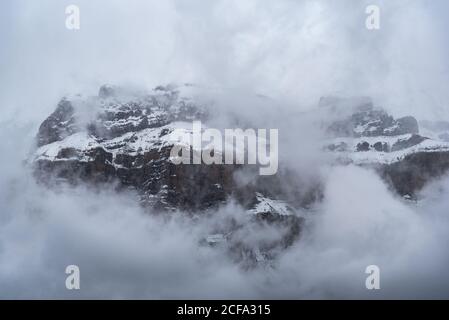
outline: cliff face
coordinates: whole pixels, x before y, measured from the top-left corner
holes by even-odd
[[[329,113],[342,114],[337,120],[325,124],[324,128],[328,134],[329,138],[325,145],[325,150],[332,153],[338,163],[351,163],[376,169],[385,180],[398,194],[408,197],[414,197],[430,180],[440,177],[446,173],[449,168],[449,144],[444,138],[449,133],[448,126],[438,125],[434,126],[427,121],[421,131],[418,122],[415,118],[409,116],[396,119],[389,115],[382,109],[374,107],[371,101],[365,98],[356,100],[346,99],[323,99],[327,103],[321,106],[329,109]],[[349,114],[343,113],[342,108],[346,111],[351,110]]]
[[[193,119],[207,123],[209,109],[191,96],[189,86],[175,87],[158,87],[149,92],[132,92],[109,86],[103,86],[96,97],[67,97],[61,100],[56,109],[42,124],[37,135],[37,148],[30,159],[38,182],[51,186],[61,183],[77,184],[84,183],[101,187],[104,183],[114,183],[118,190],[131,188],[139,194],[141,204],[151,212],[170,212],[180,210],[195,217],[207,215],[223,205],[235,202],[246,214],[241,220],[231,216],[222,220],[202,240],[203,244],[226,247],[232,257],[249,267],[270,261],[280,252],[299,238],[307,209],[321,199],[321,181],[303,184],[295,171],[283,168],[274,176],[258,176],[256,165],[175,165],[170,160],[170,152],[174,145],[182,143],[173,132],[177,129],[191,135]],[[324,151],[332,155],[336,164],[353,164],[372,167],[402,196],[412,197],[431,179],[441,176],[449,169],[449,143],[429,135],[420,133],[418,122],[412,117],[395,119],[383,110],[374,107],[368,98],[349,100],[323,97],[320,103],[333,120],[321,122],[328,138],[324,143]],[[241,234],[250,233],[252,227],[275,228],[280,236],[269,240],[247,241]]]
[[[118,190],[132,188],[139,194],[141,204],[151,212],[163,213],[180,210],[192,216],[200,216],[234,201],[247,215],[241,219],[228,218],[203,239],[205,244],[214,245],[225,242],[232,256],[249,266],[258,261],[264,261],[280,250],[292,244],[299,236],[303,219],[299,213],[301,207],[313,201],[318,195],[313,191],[296,192],[293,203],[289,203],[283,180],[284,173],[274,176],[258,176],[256,165],[200,165],[175,164],[170,161],[170,152],[174,145],[181,143],[173,131],[180,130],[191,135],[193,120],[207,121],[206,108],[193,100],[188,93],[189,87],[159,87],[149,92],[128,93],[119,88],[103,86],[97,96],[88,98],[77,96],[61,100],[56,109],[41,125],[37,137],[37,148],[32,158],[34,173],[38,181],[49,186],[61,183],[77,184],[84,183],[101,187],[104,183],[115,183]],[[250,230],[251,226],[267,226],[281,230],[279,238],[250,245],[241,240],[241,230]],[[252,177],[243,182],[238,178],[242,175]]]
[[[41,125],[37,137],[38,148],[33,157],[34,171],[39,181],[49,183],[62,180],[74,184],[86,181],[94,183],[118,182],[120,187],[131,187],[140,192],[142,204],[162,210],[178,210],[191,211],[204,210],[225,203],[231,195],[248,210],[253,209],[258,202],[258,194],[268,197],[281,195],[283,187],[281,177],[290,173],[283,173],[273,176],[257,176],[255,165],[236,165],[204,164],[194,165],[180,164],[176,165],[170,161],[170,151],[174,145],[187,143],[178,139],[175,130],[192,135],[192,120],[206,121],[208,116],[205,107],[192,100],[187,91],[188,87],[177,88],[159,87],[148,93],[127,93],[118,88],[103,86],[97,97],[81,98],[83,97],[63,98],[56,109]],[[252,176],[250,182],[242,184],[236,180],[235,172]],[[310,191],[299,196],[299,205],[309,203]]]

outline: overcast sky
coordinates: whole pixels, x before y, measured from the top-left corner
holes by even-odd
[[[368,95],[397,116],[411,114],[421,119],[449,119],[448,42],[449,0],[341,0],[337,1],[187,0],[148,1],[126,0],[2,0],[0,6],[0,150],[2,156],[0,174],[0,297],[144,297],[161,298],[356,297],[448,297],[448,216],[449,182],[447,178],[429,185],[423,192],[427,200],[418,206],[409,206],[394,196],[380,178],[370,171],[352,166],[326,168],[324,199],[303,239],[282,256],[276,273],[258,272],[243,273],[216,251],[198,249],[197,241],[208,230],[210,221],[190,223],[183,220],[163,224],[157,217],[144,214],[133,198],[106,190],[97,195],[82,187],[64,192],[54,192],[35,184],[22,162],[30,148],[38,126],[54,109],[58,100],[66,93],[96,93],[101,83],[134,84],[150,87],[171,82],[189,82],[269,95],[296,110],[314,109],[320,96],[334,94],[345,96]],[[306,171],[315,172],[304,153],[311,154],[304,146],[312,136],[306,124],[283,118],[282,125],[290,131],[280,139],[295,148],[282,156],[292,158],[299,169],[304,161]],[[382,266],[382,291],[376,296],[364,289],[365,267],[373,262]],[[82,292],[68,292],[64,286],[64,267],[75,262],[82,267]],[[65,6],[77,3],[81,11],[81,29],[73,32],[65,28]],[[380,30],[370,31],[365,28],[365,9],[368,4],[378,4],[381,9]],[[238,96],[221,101],[223,109],[235,102],[247,116],[264,116]],[[245,216],[231,204],[216,214]],[[299,161],[296,152],[302,153]]]
[[[164,1],[114,0],[108,1],[2,0],[0,15],[0,82],[1,86],[0,99],[4,119],[41,121],[50,112],[61,95],[79,91],[92,93],[103,83],[132,83],[149,86],[170,82],[190,82],[227,87],[236,87],[296,102],[299,108],[311,108],[321,95],[333,94],[346,95],[372,95],[378,103],[401,115],[410,113],[423,118],[449,118],[448,103],[448,26],[449,4],[446,0],[342,1],[197,1]],[[371,32],[365,28],[365,8],[367,4],[378,4],[381,9],[381,30]],[[81,11],[81,28],[78,32],[65,29],[65,7],[69,4],[78,4]]]

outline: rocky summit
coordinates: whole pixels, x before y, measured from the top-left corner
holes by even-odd
[[[449,123],[442,121],[436,123],[428,121],[423,121],[422,129],[414,117],[408,116],[396,119],[381,108],[375,107],[369,98],[346,99],[336,98],[326,98],[319,102],[321,106],[328,109],[328,113],[334,121],[323,125],[328,137],[324,149],[333,155],[337,163],[350,163],[362,166],[374,168],[394,190],[402,196],[409,198],[415,198],[418,192],[431,180],[442,176],[449,168],[449,143],[445,138],[449,133]]]
[[[195,87],[191,85],[175,86],[161,86],[149,91],[133,91],[107,85],[100,88],[98,95],[86,97],[79,95],[62,98],[54,111],[40,126],[36,139],[36,147],[30,160],[37,181],[52,188],[62,183],[72,185],[85,184],[100,188],[105,184],[113,184],[118,191],[132,189],[138,194],[141,204],[150,213],[167,214],[180,211],[193,218],[206,217],[221,208],[232,206],[245,214],[238,216],[232,214],[218,219],[201,241],[204,245],[224,247],[235,260],[247,267],[270,264],[279,252],[291,245],[298,239],[310,208],[322,198],[321,181],[303,183],[300,174],[288,168],[281,168],[274,176],[258,176],[256,165],[202,164],[197,165],[173,164],[170,160],[170,152],[174,145],[181,143],[174,133],[174,129],[191,133],[193,119],[207,123],[210,113],[207,103],[191,94]],[[399,195],[412,199],[429,180],[442,176],[449,168],[449,143],[445,137],[449,136],[449,124],[425,122],[421,131],[417,119],[408,116],[396,119],[380,108],[375,107],[369,98],[355,98],[347,99],[329,97],[320,99],[320,111],[325,110],[326,118],[319,122],[327,137],[323,142],[323,152],[331,156],[333,164],[352,164],[374,168]],[[267,239],[250,239],[251,229],[255,227],[276,229],[278,236]]]
[[[213,246],[226,246],[233,257],[249,266],[269,260],[280,250],[289,246],[299,237],[303,218],[301,214],[302,208],[317,197],[316,190],[300,190],[293,196],[282,177],[289,176],[288,172],[273,176],[259,176],[254,165],[199,165],[173,164],[170,160],[170,152],[174,145],[180,143],[173,130],[181,130],[191,134],[193,120],[207,121],[208,113],[207,106],[194,100],[191,91],[195,89],[189,85],[179,86],[160,86],[148,92],[137,92],[106,85],[101,87],[97,96],[89,97],[78,96],[66,97],[61,100],[53,113],[41,124],[37,137],[37,148],[34,152],[31,161],[37,181],[51,187],[63,183],[73,185],[82,183],[97,187],[112,183],[118,190],[133,189],[138,193],[141,205],[151,213],[165,213],[181,211],[195,218],[205,216],[223,206],[234,205],[247,214],[237,218],[233,215],[226,216],[220,225],[214,226],[201,242]],[[282,231],[277,239],[259,241],[256,245],[242,240],[253,226],[271,228]]]

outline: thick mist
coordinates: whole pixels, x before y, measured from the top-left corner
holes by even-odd
[[[125,1],[58,1],[6,0],[0,6],[0,155],[0,298],[433,298],[449,298],[449,279],[445,271],[449,264],[448,241],[449,177],[435,182],[422,191],[419,203],[406,202],[395,196],[375,173],[363,168],[331,166],[318,148],[321,134],[306,111],[314,109],[322,95],[368,96],[396,116],[413,115],[420,119],[449,119],[448,16],[447,1],[269,1]],[[33,146],[38,126],[54,109],[59,99],[66,94],[96,94],[100,85],[107,83],[151,87],[171,82],[197,84],[219,92],[213,95],[216,114],[210,125],[225,127],[236,118],[255,126],[280,129],[280,162],[305,176],[319,176],[324,186],[324,198],[309,214],[301,240],[282,254],[273,267],[245,271],[230,260],[222,250],[198,245],[199,241],[222,219],[231,216],[243,219],[244,211],[233,203],[220,209],[213,218],[191,221],[180,212],[168,219],[142,211],[133,192],[117,195],[113,189],[94,191],[85,186],[49,191],[36,183],[24,162]],[[365,28],[365,6],[377,3],[381,9],[381,30],[371,32]],[[75,264],[81,268],[81,291],[68,291],[65,287],[65,266]],[[365,287],[365,268],[372,263],[381,268],[381,291],[368,291]],[[65,6],[78,4],[81,11],[81,30],[72,32],[65,28]],[[276,230],[251,230],[251,237],[276,236]]]
[[[238,1],[148,1],[130,0],[124,4],[121,0],[101,1],[53,1],[10,0],[2,2],[0,36],[2,43],[0,54],[0,82],[2,86],[1,100],[3,119],[42,120],[53,108],[58,99],[65,93],[93,93],[104,83],[144,85],[150,87],[170,82],[190,82],[211,87],[223,87],[270,96],[285,104],[290,103],[296,111],[313,108],[322,95],[370,96],[397,115],[409,114],[430,120],[449,115],[447,111],[449,69],[446,57],[448,53],[447,22],[448,4],[444,1],[414,1],[406,0],[384,1],[279,1],[263,4],[256,0]],[[81,30],[73,31],[65,29],[65,6],[76,3],[80,8]],[[381,10],[380,30],[372,31],[365,28],[365,9],[368,4],[378,4]]]
[[[11,162],[1,168],[0,284],[3,298],[412,298],[449,297],[449,280],[445,273],[449,260],[447,251],[449,220],[447,215],[449,179],[445,178],[429,186],[422,193],[423,200],[416,205],[395,197],[375,173],[358,167],[324,167],[322,173],[326,186],[323,200],[308,217],[307,225],[300,241],[283,253],[272,267],[261,267],[245,271],[230,260],[223,250],[199,245],[200,239],[209,233],[213,225],[230,216],[244,218],[244,210],[232,204],[222,208],[211,217],[192,221],[180,212],[165,220],[159,215],[150,215],[137,205],[136,195],[130,192],[117,195],[113,189],[96,191],[83,187],[48,190],[36,184],[20,161],[24,154],[12,144],[2,144],[1,153],[9,155]],[[381,290],[369,291],[365,289],[365,267],[376,263],[381,269]],[[81,290],[70,291],[65,288],[65,266],[77,264],[81,270]],[[276,230],[250,229],[245,237],[276,237]],[[25,132],[24,128],[15,128],[9,131],[2,130],[2,135],[8,135],[13,142],[24,141],[16,132]]]

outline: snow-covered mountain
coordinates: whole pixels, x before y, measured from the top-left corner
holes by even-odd
[[[62,98],[55,111],[41,124],[37,137],[37,147],[30,159],[38,181],[49,186],[65,183],[73,184],[86,183],[100,187],[105,183],[116,183],[118,190],[131,188],[138,192],[141,204],[152,212],[182,211],[196,217],[233,201],[246,210],[247,216],[240,222],[231,217],[211,234],[205,236],[205,243],[216,244],[212,239],[225,239],[233,256],[248,263],[260,262],[264,256],[271,256],[275,251],[292,244],[299,235],[303,219],[301,215],[301,202],[309,202],[310,192],[297,197],[296,207],[284,200],[282,179],[278,176],[258,176],[255,166],[231,165],[175,165],[170,160],[170,151],[175,144],[187,144],[187,141],[180,141],[174,134],[174,130],[181,130],[192,135],[192,120],[206,121],[208,117],[206,106],[194,101],[191,85],[158,87],[148,92],[133,92],[110,86],[101,87],[97,96],[91,97],[76,96]],[[279,238],[261,243],[255,247],[233,238],[235,231],[266,223],[283,230]],[[253,177],[244,184],[237,178],[239,173]]]
[[[148,92],[133,91],[106,85],[101,87],[97,96],[86,97],[80,96],[64,97],[55,110],[41,125],[37,137],[37,146],[30,159],[37,181],[50,186],[60,183],[78,184],[83,183],[101,187],[104,183],[116,183],[118,190],[131,188],[139,194],[141,204],[152,212],[184,211],[196,218],[232,202],[246,210],[247,216],[242,221],[230,218],[205,236],[203,243],[214,246],[225,243],[234,259],[252,264],[272,259],[279,250],[289,246],[299,237],[308,208],[320,200],[322,192],[320,182],[303,184],[295,172],[283,167],[274,176],[257,176],[254,165],[176,165],[169,161],[171,148],[177,144],[189,144],[175,137],[174,130],[182,130],[188,134],[192,134],[192,120],[200,120],[207,124],[209,113],[208,104],[194,98],[196,87],[191,85],[158,87]],[[443,138],[449,135],[449,126],[426,124],[426,131],[421,131],[417,120],[411,116],[395,119],[382,109],[375,107],[369,98],[356,98],[346,99],[329,97],[321,99],[319,111],[327,115],[318,121],[326,135],[323,145],[323,152],[331,155],[335,164],[353,164],[373,167],[401,195],[411,199],[430,179],[442,176],[449,168],[449,142]],[[278,238],[256,242],[245,242],[238,234],[245,230],[249,232],[256,223],[282,229]],[[243,175],[251,179],[239,179]]]
[[[449,126],[444,126],[445,121],[436,125],[430,122],[425,122],[422,130],[417,120],[411,116],[395,119],[381,108],[375,107],[369,98],[354,98],[350,99],[328,98],[320,100],[321,107],[326,108],[333,122],[323,124],[329,138],[324,142],[325,150],[331,154],[337,163],[353,164],[375,168],[387,182],[391,184],[400,195],[412,198],[430,179],[440,177],[449,169],[449,143],[445,137],[449,135]]]

